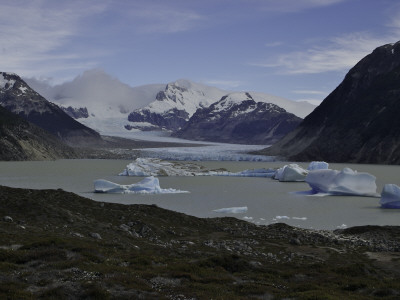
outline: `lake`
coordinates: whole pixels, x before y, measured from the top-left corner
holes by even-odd
[[[60,188],[97,201],[130,204],[155,204],[161,207],[200,217],[216,217],[231,216],[258,224],[265,225],[277,222],[283,222],[297,227],[320,229],[334,229],[362,225],[400,225],[400,210],[380,209],[379,198],[348,196],[334,196],[318,197],[295,194],[297,192],[310,190],[308,183],[282,183],[266,178],[224,177],[159,177],[161,188],[172,188],[189,191],[191,193],[154,195],[114,194],[93,194],[93,180],[104,179],[121,184],[131,184],[139,181],[143,178],[118,176],[130,161],[118,160],[58,160],[56,161],[30,162],[0,162],[0,184],[13,187],[41,189],[55,189]],[[330,168],[340,170],[346,166],[358,171],[371,173],[377,177],[377,192],[380,193],[384,184],[389,183],[400,184],[400,166],[348,164],[330,164]],[[224,168],[233,172],[255,168],[274,168],[284,166],[284,162],[245,162],[216,161],[212,162],[195,162],[209,168]],[[239,214],[224,214],[212,212],[216,209],[248,206],[248,212]],[[308,164],[299,164],[305,168]]]

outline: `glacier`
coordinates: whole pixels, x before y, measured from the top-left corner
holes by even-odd
[[[305,181],[305,179],[308,173],[308,171],[303,169],[299,165],[295,164],[289,164],[277,169],[273,177],[273,179],[279,180],[281,182],[294,182]]]
[[[381,198],[379,202],[382,208],[393,208],[397,209],[400,208],[400,187],[394,184],[385,184],[382,191],[381,196]]]
[[[360,172],[355,171],[349,168],[344,168],[342,171],[327,169],[314,170],[309,172],[305,179],[312,189],[312,192],[316,194],[320,193],[332,195],[347,195],[368,196],[377,197],[378,195],[376,192],[377,187],[375,181],[376,177],[368,173]]]
[[[183,191],[170,188],[168,189],[162,189],[159,183],[159,179],[152,176],[145,178],[139,182],[134,184],[128,185],[122,185],[105,180],[101,179],[94,181],[94,189],[95,193],[105,193],[128,194],[160,194],[183,193],[188,193],[187,191]]]

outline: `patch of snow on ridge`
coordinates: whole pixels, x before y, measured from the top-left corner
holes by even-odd
[[[10,80],[6,79],[2,73],[0,73],[0,87],[1,89],[5,89],[6,85],[9,84],[9,87],[8,85],[7,89],[11,89],[14,85],[15,84],[15,80]],[[7,74],[6,72],[5,74]]]

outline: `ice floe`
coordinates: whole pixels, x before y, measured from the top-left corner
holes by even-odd
[[[94,181],[94,188],[96,193],[106,193],[129,194],[159,194],[182,193],[186,193],[188,192],[170,188],[168,189],[161,189],[158,178],[151,176],[145,178],[139,182],[134,184],[128,185],[122,185],[105,180],[101,179]]]
[[[329,164],[327,162],[319,161],[312,161],[309,165],[307,169],[308,170],[310,171],[315,170],[327,169],[329,168]]]
[[[382,191],[381,198],[379,202],[382,208],[395,208],[397,209],[400,208],[400,187],[394,184],[385,184]]]
[[[249,207],[245,206],[243,207],[236,207],[224,208],[213,210],[213,212],[220,213],[225,213],[238,214],[247,212],[248,208]]]
[[[377,187],[375,181],[376,177],[368,173],[354,171],[349,168],[345,168],[341,171],[328,169],[315,170],[309,172],[305,180],[311,187],[313,193],[319,193],[333,195],[346,195],[369,196],[379,196],[376,192]]]
[[[290,182],[305,181],[305,179],[308,173],[308,171],[300,167],[299,165],[295,164],[290,164],[282,167],[277,170],[276,170],[275,174],[273,178],[280,181],[281,182]]]

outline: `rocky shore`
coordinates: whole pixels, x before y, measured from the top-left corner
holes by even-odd
[[[243,299],[398,299],[400,295],[400,227],[386,226],[366,226],[330,231],[309,230],[291,227],[284,224],[274,224],[267,226],[259,226],[233,218],[202,219],[163,209],[153,205],[126,205],[96,202],[61,190],[37,190],[19,189],[0,186],[0,298],[7,299]]]

